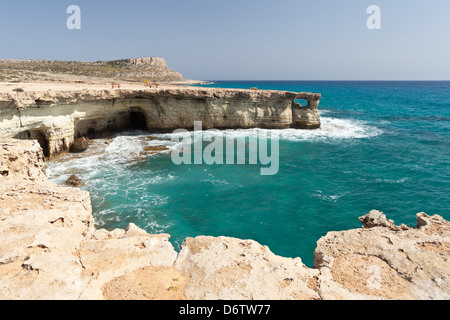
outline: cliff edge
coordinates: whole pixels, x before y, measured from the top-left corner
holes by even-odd
[[[149,132],[171,132],[180,128],[192,130],[196,121],[202,121],[203,129],[238,129],[254,128],[277,129],[295,128],[302,129],[320,129],[320,117],[318,109],[321,93],[300,93],[272,90],[254,90],[192,87],[186,86],[161,86],[145,87],[142,83],[138,85],[124,85],[120,89],[102,86],[31,84],[0,86],[0,138],[36,139],[40,142],[46,157],[52,157],[68,151],[76,138],[84,136],[94,137],[105,132],[119,131],[136,126]],[[297,103],[298,99],[305,101],[303,106]]]
[[[315,253],[314,269],[306,267],[299,258],[285,258],[273,254],[269,248],[254,241],[223,237],[202,236],[185,239],[179,254],[174,249],[167,234],[150,235],[133,224],[122,230],[108,231],[94,227],[89,194],[79,189],[58,186],[49,182],[45,175],[44,153],[37,142],[3,138],[0,142],[0,272],[0,299],[197,299],[270,299],[274,300],[307,299],[450,299],[450,223],[439,216],[429,216],[422,212],[417,215],[417,227],[397,225],[376,209],[359,218],[364,227],[359,229],[329,233],[318,241]]]

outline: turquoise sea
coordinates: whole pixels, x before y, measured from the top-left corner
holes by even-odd
[[[357,218],[374,209],[382,211],[397,224],[416,225],[415,214],[423,211],[430,215],[437,214],[450,220],[450,82],[355,82],[307,81],[213,81],[208,87],[245,88],[257,87],[261,89],[316,92],[323,94],[319,105],[323,128],[310,131],[290,129],[276,131],[280,137],[280,168],[275,176],[261,176],[259,165],[173,165],[169,152],[148,156],[139,156],[145,146],[164,144],[173,149],[180,146],[170,140],[172,135],[157,135],[140,131],[125,132],[112,139],[93,140],[90,150],[80,155],[70,154],[48,164],[48,177],[61,185],[73,172],[85,182],[83,189],[90,192],[96,225],[107,229],[124,228],[131,222],[151,233],[169,233],[174,246],[178,251],[184,238],[202,235],[227,236],[255,240],[271,249],[275,254],[288,257],[300,257],[309,268],[313,265],[313,254],[317,240],[328,232],[362,227]],[[251,129],[231,133],[237,136],[250,136],[262,131]],[[157,136],[162,140],[151,140],[147,136]]]

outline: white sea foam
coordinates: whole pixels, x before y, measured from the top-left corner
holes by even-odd
[[[144,228],[144,229],[149,231],[151,233],[158,233],[163,232],[171,226],[171,224],[165,225],[158,224],[155,220],[150,220]]]
[[[315,190],[316,193],[312,195],[312,196],[320,199],[324,201],[329,202],[335,203],[343,196],[349,192],[344,192],[340,194],[330,195],[324,194],[324,192],[320,190]]]
[[[374,137],[384,133],[381,129],[367,124],[363,121],[346,119],[342,119],[327,117],[321,117],[321,128],[314,130],[306,130],[290,129],[280,130],[280,138],[292,141],[315,140],[332,142],[338,140],[360,139]]]
[[[408,179],[408,177],[404,177],[406,178],[396,179],[376,179],[375,182],[384,183],[388,183],[392,184],[397,183],[403,183],[407,181]]]
[[[374,137],[383,134],[382,130],[363,121],[358,120],[331,118],[333,117],[321,117],[321,128],[312,130],[290,129],[261,129],[257,128],[253,129],[221,130],[214,131],[210,130],[203,131],[201,135],[195,135],[191,132],[186,132],[160,135],[166,138],[177,138],[181,140],[190,136],[193,137],[193,141],[200,138],[207,139],[212,139],[213,137],[222,136],[236,139],[242,137],[256,137],[264,135],[268,137],[275,133],[281,140],[298,141],[310,141],[308,140],[328,141],[332,142],[337,140],[360,139]],[[179,148],[183,147],[183,140],[171,146],[174,148]]]
[[[217,186],[229,185],[230,183],[227,181],[223,179],[216,178],[214,175],[210,174],[207,175],[210,176],[206,179],[201,180],[201,182],[203,182],[211,184]]]
[[[328,117],[321,117],[321,128],[313,130],[289,129],[249,129],[205,131],[197,135],[192,132],[187,132],[167,134],[151,134],[161,139],[157,140],[148,139],[149,134],[141,131],[129,132],[124,135],[119,135],[112,139],[100,139],[91,141],[89,150],[85,153],[74,155],[69,154],[57,161],[50,163],[47,173],[51,181],[62,184],[72,174],[76,174],[83,180],[102,179],[101,175],[108,167],[110,172],[117,172],[116,183],[120,184],[123,165],[133,165],[137,159],[144,159],[150,155],[143,155],[144,148],[148,146],[165,145],[168,149],[166,153],[172,150],[183,148],[186,143],[193,142],[197,139],[208,138],[212,140],[218,136],[226,137],[232,139],[251,137],[256,137],[276,135],[282,140],[293,141],[316,141],[333,143],[344,140],[361,139],[375,137],[382,134],[382,130],[363,121]],[[165,177],[155,176],[151,183],[158,183],[174,177]],[[175,137],[179,138],[179,142],[171,141]],[[188,137],[194,138],[184,140]]]
[[[123,166],[133,165],[137,160],[141,160],[157,154],[144,153],[144,148],[148,146],[153,146],[166,145],[170,150],[157,153],[170,152],[174,145],[174,143],[168,140],[154,140],[148,139],[149,134],[142,132],[127,132],[126,135],[119,135],[112,139],[97,139],[90,141],[89,149],[86,152],[78,154],[68,154],[48,164],[47,175],[51,181],[61,184],[72,174],[75,174],[83,180],[93,180],[100,177],[105,172],[115,172],[117,176],[114,180],[108,183],[120,183]],[[163,179],[155,175],[153,183],[158,183],[158,179]],[[164,178],[165,179],[173,179],[173,176]]]
[[[323,109],[319,109],[319,115],[322,116],[331,112],[331,110]]]

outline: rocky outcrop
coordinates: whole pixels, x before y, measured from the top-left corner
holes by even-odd
[[[365,224],[365,228],[338,232],[331,232],[319,240],[315,252],[314,266],[320,270],[318,291],[323,299],[450,299],[450,223],[439,216],[430,217],[424,213],[417,214],[418,227],[397,226],[382,213],[375,210],[360,218]]]
[[[147,67],[151,67],[166,68],[167,66],[166,62],[163,58],[157,57],[145,57],[143,58],[134,58],[130,59],[122,60],[125,64],[131,65],[137,67],[145,68]]]
[[[171,268],[177,255],[168,239],[169,235],[151,235],[131,224],[126,230],[105,231],[95,229],[92,214],[89,194],[82,190],[57,186],[47,181],[42,170],[44,166],[42,150],[35,141],[0,140],[0,166],[9,173],[1,176],[0,193],[0,280],[0,299],[103,299],[102,288],[118,277],[143,268],[158,268],[175,275],[180,274]],[[158,299],[158,291],[154,296]]]
[[[72,175],[65,181],[66,185],[73,187],[79,187],[84,185],[84,184],[80,178],[79,179],[76,175]]]
[[[89,194],[79,189],[57,186],[47,181],[44,172],[45,167],[43,153],[37,141],[0,140],[0,172],[7,172],[0,177],[0,299],[214,299],[287,299],[450,299],[450,223],[439,216],[429,216],[424,213],[417,214],[417,227],[397,226],[382,213],[375,210],[360,218],[363,228],[329,233],[318,241],[315,253],[314,268],[307,268],[299,258],[286,258],[274,255],[269,248],[254,241],[225,237],[204,237],[186,238],[178,255],[172,246],[167,234],[151,235],[131,223],[126,229],[105,230],[95,228],[92,215]]]
[[[85,137],[82,137],[75,139],[70,148],[70,152],[77,153],[83,152],[87,150],[89,145],[89,141]]]
[[[201,121],[204,129],[269,128],[273,129],[296,128],[314,129],[320,127],[320,118],[317,107],[321,94],[297,93],[281,91],[183,87],[173,87],[145,89],[87,90],[29,91],[0,94],[0,138],[18,138],[39,140],[47,156],[51,157],[68,151],[76,138],[85,136],[94,137],[99,133],[125,129],[130,127],[155,132],[170,132],[180,128],[193,130],[195,121]],[[294,101],[298,98],[307,99],[308,105],[304,107]]]
[[[318,109],[320,98],[321,100],[321,94],[315,93],[310,93],[302,92],[297,95],[297,99],[306,100],[308,105],[304,106],[299,104],[293,107],[293,126],[297,128],[306,129],[315,129],[320,127],[320,117]]]

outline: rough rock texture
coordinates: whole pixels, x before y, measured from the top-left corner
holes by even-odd
[[[102,286],[118,277],[142,268],[151,267],[165,267],[176,276],[180,274],[171,268],[177,255],[169,241],[169,235],[150,235],[132,224],[125,230],[108,231],[95,229],[91,212],[90,196],[87,192],[72,188],[61,187],[48,182],[42,170],[44,166],[42,152],[37,142],[14,140],[0,140],[0,166],[10,173],[0,177],[0,299],[103,299]]]
[[[76,175],[72,175],[66,180],[65,184],[71,187],[79,187],[84,185],[84,184],[80,178],[79,179]]]
[[[108,300],[185,300],[184,291],[188,277],[181,273],[173,270],[173,268],[163,267],[145,267],[116,278],[107,283],[102,287],[103,297]]]
[[[308,101],[306,106],[300,105],[296,103],[295,104],[292,110],[293,112],[293,126],[297,128],[306,129],[313,129],[320,128],[320,117],[318,109],[319,103],[321,98],[321,94],[315,93],[310,93],[302,92],[297,95],[296,99],[300,99]]]
[[[202,300],[209,300],[224,299],[239,300],[248,299],[252,300],[295,299],[319,299],[319,294],[314,290],[318,274],[318,270],[309,269],[302,263],[300,258],[293,259],[280,257],[273,254],[268,247],[263,246],[252,240],[245,240],[223,237],[214,238],[201,236],[196,238],[187,238],[183,243],[182,248],[175,265],[176,269],[189,275],[190,279],[186,286],[185,295],[187,299]]]
[[[276,299],[450,299],[450,223],[439,216],[429,216],[424,213],[417,214],[417,227],[397,226],[382,213],[375,210],[360,218],[364,228],[330,233],[318,241],[314,259],[315,268],[307,268],[299,258],[286,258],[274,255],[268,248],[254,241],[223,237],[186,238],[179,254],[175,252],[167,234],[151,235],[131,223],[125,230],[117,229],[110,231],[94,228],[89,194],[79,189],[57,186],[47,181],[44,172],[45,167],[43,153],[37,141],[0,140],[0,295],[1,299]]]
[[[75,139],[70,148],[70,152],[77,153],[83,152],[87,150],[89,145],[89,141],[85,137],[82,137]]]
[[[314,263],[315,267],[320,269],[319,284],[318,290],[323,299],[378,299],[382,298],[395,299],[450,299],[450,223],[439,216],[428,217],[425,213],[417,213],[418,223],[418,228],[402,226],[398,227],[382,213],[377,211],[373,211],[360,219],[366,223],[366,227],[361,229],[329,233],[318,241],[316,250]]]
[[[320,127],[320,118],[317,107],[321,94],[297,93],[280,91],[182,87],[166,87],[136,90],[131,89],[99,90],[90,89],[80,90],[58,90],[11,92],[0,93],[0,138],[38,139],[48,156],[54,156],[69,150],[76,138],[84,136],[94,136],[98,133],[119,130],[134,127],[152,132],[172,132],[176,129],[182,128],[192,130],[196,121],[201,121],[204,129],[266,128],[281,129],[293,127],[311,129]],[[308,100],[308,106],[302,107],[294,101],[299,97]]]
[[[46,179],[45,171],[46,167],[42,150],[38,143],[31,141],[25,141],[9,139],[10,140],[3,140],[0,146],[0,175],[1,181],[7,181],[16,179],[18,180],[45,181]]]

